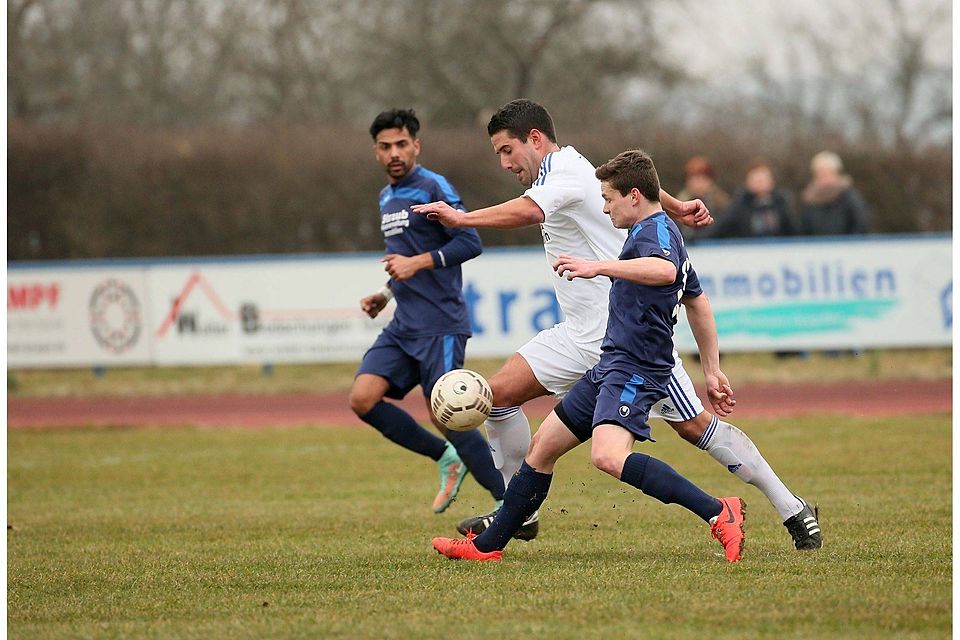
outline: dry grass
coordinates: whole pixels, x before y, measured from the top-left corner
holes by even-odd
[[[277,365],[268,370],[255,366],[178,368],[119,368],[96,372],[89,369],[65,370],[26,370],[8,371],[8,393],[15,397],[54,397],[92,395],[117,395],[122,396],[227,393],[297,393],[342,392],[350,389],[357,363],[323,365]],[[735,386],[762,383],[836,382],[854,380],[921,379],[949,379],[952,374],[952,349],[869,351],[857,354],[843,354],[833,357],[817,352],[803,358],[793,357],[781,359],[767,353],[731,354],[723,358],[722,365]],[[503,363],[501,359],[468,359],[465,366],[491,376]],[[699,366],[688,356],[685,362],[688,371],[698,384],[700,379]]]

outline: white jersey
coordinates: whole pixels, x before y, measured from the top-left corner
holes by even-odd
[[[524,195],[532,199],[542,210],[545,218],[541,228],[547,260],[551,268],[560,254],[593,260],[614,260],[618,258],[626,239],[626,231],[613,226],[609,217],[603,213],[604,204],[599,181],[595,175],[595,167],[571,146],[565,146],[558,151],[548,154],[541,163],[538,177]],[[607,277],[568,280],[554,275],[552,279],[559,304],[564,315],[568,334],[580,347],[598,351],[605,332],[608,314],[608,299],[611,282]]]

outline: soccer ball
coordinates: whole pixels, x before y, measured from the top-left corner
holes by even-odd
[[[443,427],[456,431],[468,431],[482,424],[490,414],[493,399],[491,387],[479,373],[465,369],[458,369],[447,372],[439,378],[432,391],[430,407],[435,418]]]

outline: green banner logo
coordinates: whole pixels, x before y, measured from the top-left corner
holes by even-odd
[[[758,308],[742,308],[715,312],[718,333],[727,336],[741,334],[781,337],[797,335],[850,331],[855,320],[874,320],[884,317],[897,303],[896,299],[870,299],[850,301],[790,304]]]

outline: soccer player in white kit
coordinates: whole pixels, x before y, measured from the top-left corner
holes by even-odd
[[[464,226],[509,229],[540,223],[548,265],[554,265],[562,254],[592,260],[616,260],[625,241],[626,231],[614,228],[603,211],[604,203],[594,166],[570,146],[559,146],[552,119],[544,107],[530,100],[520,99],[507,103],[492,116],[487,131],[502,168],[513,172],[527,189],[522,196],[494,206],[463,213],[440,201],[411,208],[450,227]],[[495,407],[485,425],[496,465],[507,483],[520,466],[531,442],[529,422],[519,405],[548,393],[561,398],[598,360],[607,322],[609,278],[569,279],[553,276],[554,287],[565,321],[543,331],[519,349],[490,380]],[[706,451],[733,474],[761,490],[777,510],[797,549],[818,549],[822,544],[816,512],[786,488],[747,436],[739,429],[704,410],[677,352],[668,397],[654,405],[649,417],[665,419],[684,439]],[[702,359],[711,404],[722,417],[729,413],[735,403],[730,385],[713,357]],[[713,221],[700,200],[682,202],[661,190],[659,199],[667,213],[686,226],[699,226]],[[496,512],[464,520],[458,527],[461,533],[480,533],[493,519]],[[536,512],[514,536],[521,539],[533,539],[539,530]],[[698,343],[710,339],[701,323],[690,322]]]

